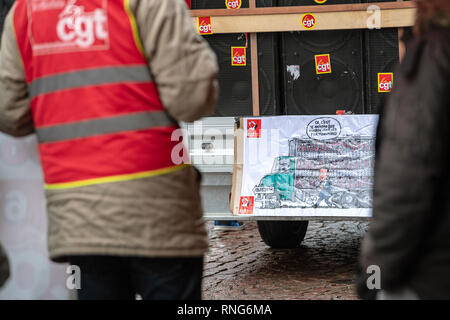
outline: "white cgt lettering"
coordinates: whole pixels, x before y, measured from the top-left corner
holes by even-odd
[[[199,28],[200,32],[202,32],[206,33],[211,32],[211,25],[201,25]]]
[[[312,19],[308,19],[310,20],[305,20],[303,21],[303,25],[308,28],[312,28],[310,27],[314,26],[315,21]]]
[[[246,61],[244,56],[237,56],[233,57],[233,62],[236,64],[244,64],[245,62]]]
[[[102,9],[97,9],[91,13],[83,13],[82,15],[65,17],[60,20],[57,25],[57,36],[63,41],[74,41],[78,45],[85,48],[94,44],[96,38],[100,40],[104,40],[108,37],[108,33],[105,27],[106,21],[106,12]]]
[[[391,81],[384,83],[380,83],[379,86],[380,89],[386,91],[390,91],[392,88],[392,82]]]
[[[329,63],[325,63],[327,64],[318,65],[317,67],[318,71],[325,72],[329,70]]]
[[[239,1],[237,0],[233,0],[235,1],[228,1],[227,3],[229,8],[234,9],[239,8]]]

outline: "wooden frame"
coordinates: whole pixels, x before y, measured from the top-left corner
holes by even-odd
[[[414,2],[394,2],[374,3],[309,6],[277,7],[253,8],[244,8],[237,10],[218,9],[206,10],[191,10],[191,14],[196,25],[198,16],[211,16],[214,33],[240,33],[301,31],[308,31],[303,28],[300,22],[301,16],[306,13],[311,13],[315,15],[317,19],[317,23],[313,30],[359,29],[367,29],[367,21],[372,13],[367,11],[369,6],[377,5],[381,11],[381,28],[405,27],[414,25],[416,7]]]
[[[256,33],[261,32],[311,31],[319,30],[364,29],[369,28],[368,21],[375,12],[368,7],[377,6],[380,10],[380,28],[397,28],[413,26],[415,20],[416,6],[414,2],[399,0],[390,2],[351,4],[311,6],[273,7],[256,8],[255,0],[249,0],[249,7],[236,10],[221,9],[197,10],[190,10],[196,29],[198,17],[211,17],[211,22],[213,26],[213,32],[218,34],[225,33],[250,33],[252,68],[252,84],[253,116],[260,116],[259,97],[257,40]],[[308,13],[313,14],[316,22],[313,28],[307,30],[301,23],[302,16]]]
[[[234,132],[234,160],[232,181],[232,185],[230,201],[230,210],[234,216],[239,210],[239,203],[241,192],[242,187],[243,165],[243,134],[244,130],[243,127],[244,123],[242,117],[239,121],[239,124],[235,123]]]
[[[251,57],[252,65],[251,63],[252,86],[252,97],[253,105],[252,109],[254,117],[260,115],[259,94],[259,76],[258,65],[259,67],[258,59],[258,55],[257,34],[255,33],[250,33],[251,53]],[[256,0],[249,0],[249,8],[252,9],[256,8]]]

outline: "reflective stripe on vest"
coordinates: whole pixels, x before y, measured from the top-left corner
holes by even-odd
[[[46,94],[62,90],[72,89],[89,86],[129,82],[149,82],[153,80],[146,65],[141,66],[130,66],[108,67],[99,68],[65,73],[38,78],[32,81],[29,87],[30,97],[33,98],[42,94]]]
[[[89,186],[93,185],[100,184],[115,182],[120,182],[129,181],[146,178],[157,176],[174,172],[191,166],[190,164],[183,164],[161,169],[135,173],[97,178],[78,181],[63,183],[45,184],[45,190],[55,190],[70,189]]]
[[[158,111],[154,112],[142,112],[112,117],[81,121],[45,127],[37,128],[36,131],[38,137],[39,143],[46,143],[62,141],[80,138],[84,138],[97,135],[116,133],[125,131],[140,130],[175,125],[177,124],[175,120],[170,117],[165,111]]]

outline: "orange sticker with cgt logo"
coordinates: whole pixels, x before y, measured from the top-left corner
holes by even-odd
[[[393,73],[378,73],[378,92],[381,93],[386,93],[391,92],[393,84]]]
[[[225,0],[225,2],[227,9],[239,9],[241,7],[242,3],[242,1],[240,0]]]
[[[211,17],[198,17],[198,30],[199,34],[204,35],[209,35],[213,34],[212,30],[212,26]]]
[[[231,62],[232,66],[246,66],[246,47],[232,47],[231,50],[232,60]]]
[[[305,13],[307,14],[303,14],[301,18],[301,24],[303,28],[307,30],[311,30],[316,26],[317,20],[317,19],[314,14],[310,13]]]
[[[315,55],[315,62],[316,70],[316,74],[324,74],[331,73],[331,66],[330,55],[328,54],[323,54],[319,55]]]
[[[254,196],[242,196],[240,197],[239,208],[239,214],[253,214],[254,204]]]

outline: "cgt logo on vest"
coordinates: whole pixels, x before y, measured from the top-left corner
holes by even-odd
[[[231,48],[232,62],[232,66],[246,66],[246,47],[233,47]]]
[[[57,23],[57,35],[60,40],[64,42],[71,42],[82,48],[88,48],[94,45],[98,41],[103,42],[108,39],[107,18],[106,10],[102,8],[97,8],[90,12],[85,12],[84,6],[76,6],[76,0],[69,0],[67,4],[58,17],[59,19]]]
[[[239,9],[241,7],[242,3],[242,1],[240,0],[225,0],[226,7],[229,9]]]
[[[393,84],[393,73],[378,73],[378,92],[381,93],[386,93],[391,92]]]
[[[311,13],[307,13],[307,14],[302,15],[301,20],[302,27],[307,30],[309,30],[313,29],[316,25],[316,21],[317,21],[316,17],[312,14]]]
[[[315,55],[316,74],[324,74],[331,73],[331,69],[330,56],[329,54],[324,54],[320,55]]]
[[[213,33],[212,30],[212,26],[211,17],[198,17],[198,28],[199,34],[204,35],[209,35]]]

